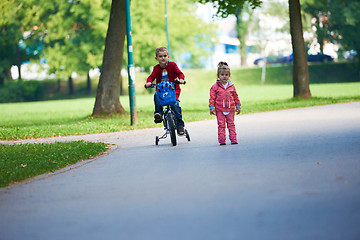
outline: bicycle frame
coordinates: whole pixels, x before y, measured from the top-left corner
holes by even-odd
[[[175,115],[175,114],[170,105],[162,106],[166,108],[162,117],[165,132],[161,137],[157,136],[156,136],[155,140],[155,144],[158,145],[160,139],[164,139],[166,138],[168,134],[170,134],[172,146],[176,146],[177,143],[175,129],[177,125],[177,121]],[[190,141],[190,137],[188,132],[185,128],[185,132],[184,136],[185,136],[188,141]],[[145,88],[153,88],[157,85],[153,83],[151,85],[147,87],[145,83]],[[179,135],[179,136],[183,136],[184,135]],[[185,81],[184,84],[186,83]],[[180,83],[175,83],[178,84]]]
[[[158,142],[158,140],[166,138],[169,133],[171,137],[171,141],[174,146],[176,145],[176,138],[175,131],[176,121],[175,114],[171,108],[170,105],[167,105],[163,116],[163,121],[165,133],[160,137],[158,137],[156,141]]]

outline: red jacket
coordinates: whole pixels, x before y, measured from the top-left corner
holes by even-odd
[[[176,77],[177,78],[186,80],[184,75],[178,67],[176,63],[174,62],[169,61],[166,67],[167,73],[168,73],[168,77],[170,82],[175,82]],[[154,67],[152,72],[150,76],[147,78],[147,82],[148,82],[152,83],[156,78],[156,83],[157,83],[161,82],[162,72],[162,68],[159,64]],[[179,84],[176,84],[175,91],[176,89],[176,98],[178,101],[181,90],[181,89]]]
[[[218,81],[211,87],[210,92],[209,106],[212,110],[214,107],[216,111],[228,112],[235,111],[235,107],[240,109],[241,105],[241,104],[237,93],[234,85],[230,82],[229,81],[226,90],[220,81]]]

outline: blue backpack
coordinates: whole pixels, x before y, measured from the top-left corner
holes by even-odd
[[[176,94],[175,87],[173,83],[169,81],[163,81],[157,84],[157,94],[160,101],[160,103],[162,106],[166,106],[170,104],[176,103]]]

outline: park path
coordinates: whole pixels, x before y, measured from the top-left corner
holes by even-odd
[[[110,152],[79,167],[36,178],[31,181],[0,189],[0,239],[168,239],[297,239],[360,239],[360,204],[360,102],[348,103],[243,115],[235,117],[239,139],[239,145],[218,146],[215,120],[186,123],[192,139],[190,143],[184,138],[180,138],[178,146],[172,147],[169,139],[160,142],[159,146],[154,146],[154,137],[163,133],[161,128],[106,134],[83,136],[92,141],[103,141],[117,145]]]

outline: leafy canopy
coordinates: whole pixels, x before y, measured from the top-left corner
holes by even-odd
[[[321,1],[313,0],[306,0],[304,3],[304,11],[314,17],[314,25],[316,29],[316,33],[319,41],[325,39],[330,42],[336,43],[340,43],[342,50],[356,50],[358,58],[360,59],[360,33],[359,29],[360,21],[359,15],[360,15],[360,1],[344,0],[325,0]]]
[[[203,20],[196,16],[196,11],[195,6],[192,0],[172,0],[167,2],[168,25],[170,40],[170,60],[178,62],[183,54],[190,53],[192,57],[186,62],[193,67],[199,67],[201,56],[206,56],[208,53],[206,49],[210,49],[211,40],[215,38],[215,26],[211,24],[206,24]],[[145,0],[141,1],[131,1],[131,8],[132,39],[134,48],[133,56],[135,65],[143,68],[147,71],[151,67],[157,64],[155,57],[155,49],[160,46],[167,46],[167,41],[165,15],[165,6],[164,1],[152,0]],[[124,64],[128,60],[124,58]],[[124,57],[128,56],[124,53]]]
[[[4,73],[10,69],[12,65],[17,65],[23,62],[38,58],[40,54],[41,41],[42,37],[42,31],[43,25],[39,23],[39,10],[35,0],[28,0],[24,1],[0,1],[0,35],[1,33],[0,41],[0,79],[5,77]]]
[[[219,17],[221,17],[225,18],[229,15],[236,14],[236,12],[239,6],[243,6],[246,2],[253,8],[259,7],[261,5],[262,1],[263,0],[198,0],[197,2],[204,4],[205,3],[212,3],[213,7],[217,9],[217,13],[215,14]]]

